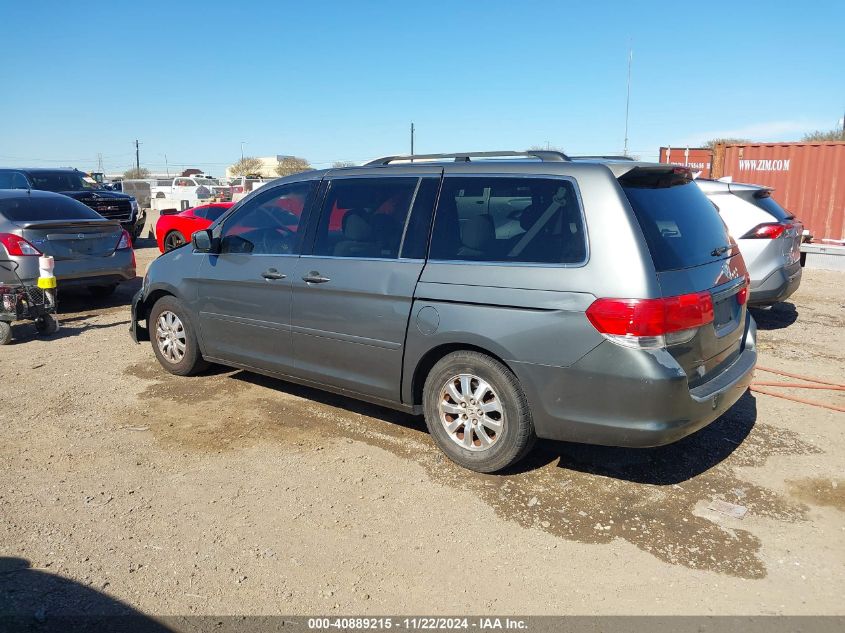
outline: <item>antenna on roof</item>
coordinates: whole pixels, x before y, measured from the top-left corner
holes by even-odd
[[[632,57],[633,55],[632,44],[629,40],[629,52],[628,61],[627,82],[626,99],[625,120],[625,133],[623,155],[628,156],[628,140],[629,112],[630,99],[631,77]]]

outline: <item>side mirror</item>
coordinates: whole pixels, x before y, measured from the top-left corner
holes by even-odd
[[[205,253],[209,253],[213,252],[214,240],[211,230],[205,229],[207,230],[201,230],[194,233],[191,238],[192,246],[195,252]]]

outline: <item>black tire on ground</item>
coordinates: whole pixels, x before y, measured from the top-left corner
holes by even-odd
[[[168,252],[184,245],[186,241],[183,235],[178,231],[175,230],[170,232],[165,236],[164,243],[164,251]]]
[[[475,351],[463,350],[449,354],[436,363],[427,376],[423,396],[423,406],[428,429],[437,444],[451,460],[468,469],[485,473],[500,471],[518,462],[529,452],[536,439],[533,421],[528,401],[516,376],[503,364],[487,355]],[[468,374],[487,382],[497,397],[502,410],[500,415],[502,430],[495,434],[495,440],[485,450],[468,450],[455,441],[446,428],[448,422],[441,419],[440,403],[448,384],[460,385],[460,374]],[[480,437],[470,431],[470,438],[474,446],[481,445]],[[479,383],[473,382],[473,388]]]
[[[10,343],[12,339],[12,332],[11,323],[4,321],[0,321],[0,345],[5,345]]]
[[[105,298],[111,296],[115,292],[117,288],[117,284],[108,284],[110,285],[98,286],[92,286],[88,287],[88,290],[91,295],[96,298]]]
[[[167,295],[161,298],[153,305],[147,321],[153,350],[159,362],[167,371],[176,375],[185,376],[195,375],[207,369],[209,363],[202,358],[197,341],[195,325],[189,312],[181,301],[175,297]],[[159,325],[163,314],[167,323],[169,315],[175,316],[181,326],[174,328],[174,332],[184,345],[183,355],[179,357],[166,356],[159,338]],[[171,349],[167,345],[164,349]]]
[[[57,332],[59,328],[59,324],[55,315],[50,314],[46,314],[39,317],[35,321],[35,326],[39,335],[48,336]]]

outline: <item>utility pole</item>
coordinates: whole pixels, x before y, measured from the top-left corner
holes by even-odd
[[[136,138],[135,142],[136,164],[136,172],[140,172],[139,146],[139,142]]]
[[[414,143],[415,127],[413,122],[411,122],[410,131],[410,153],[413,158],[414,152]]]
[[[102,152],[97,154],[98,164],[98,172],[102,173],[104,172],[103,165],[103,156]]]
[[[241,161],[245,160],[244,159],[244,145],[247,143],[242,141],[241,140],[240,146],[241,144]]]
[[[164,157],[166,165],[166,173],[169,178],[169,165],[166,153],[165,152]]]
[[[631,77],[632,55],[633,55],[632,46],[629,45],[628,67],[627,78],[626,102],[625,119],[625,133],[623,155],[628,156],[628,141],[629,111],[630,97]]]

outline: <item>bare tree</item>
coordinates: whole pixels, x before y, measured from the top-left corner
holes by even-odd
[[[129,169],[124,172],[124,179],[142,179],[150,177],[150,171],[146,168],[140,167],[142,168],[133,168]]]
[[[823,130],[818,130],[808,133],[803,136],[802,141],[807,142],[839,141],[845,141],[845,126],[841,129]]]
[[[332,165],[333,168],[338,168],[353,167],[358,165],[353,161],[346,161],[342,160],[340,161],[335,161]]]
[[[746,144],[754,142],[748,139],[736,138],[715,138],[711,139],[704,143],[704,147],[713,150],[717,144],[733,145],[731,144]]]
[[[286,176],[307,171],[314,169],[313,168],[306,159],[293,156],[281,158],[278,163],[275,170],[279,176]]]
[[[244,157],[233,165],[230,169],[230,173],[234,176],[244,176],[258,173],[261,171],[263,164],[261,160],[255,157]]]

